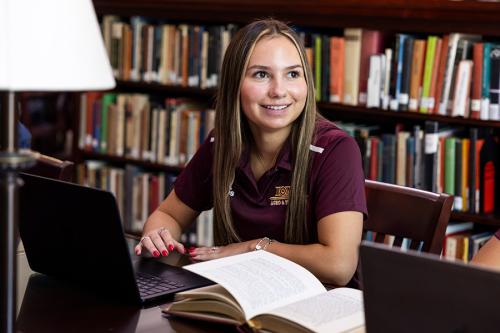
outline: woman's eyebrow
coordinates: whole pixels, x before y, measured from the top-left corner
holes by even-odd
[[[247,68],[247,70],[261,69],[262,70],[268,70],[272,67],[261,65],[252,65]],[[298,64],[294,65],[288,66],[284,69],[287,70],[289,70],[297,68],[302,68],[302,65]]]

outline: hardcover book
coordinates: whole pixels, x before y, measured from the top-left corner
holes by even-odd
[[[174,303],[162,309],[167,314],[251,328],[255,331],[278,332],[344,332],[363,328],[364,322],[362,291],[349,288],[339,288],[328,291],[314,275],[301,266],[288,260],[265,251],[255,251],[238,255],[186,266],[184,268],[217,282],[219,284],[183,292],[176,294]]]

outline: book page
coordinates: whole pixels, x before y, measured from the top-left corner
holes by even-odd
[[[337,288],[313,297],[303,300],[269,311],[266,315],[270,314],[276,316],[281,317],[299,324],[315,332],[324,333],[342,332],[356,328],[364,325],[363,295],[360,290],[348,288]],[[261,320],[264,328],[267,328],[266,323],[273,325],[273,319],[264,316],[255,319],[257,321]]]
[[[326,290],[319,280],[311,273],[301,266],[281,257],[265,251],[253,251],[247,253],[200,263],[182,267],[220,284],[237,300],[243,310],[247,320],[255,315],[266,312],[274,308],[325,292]]]

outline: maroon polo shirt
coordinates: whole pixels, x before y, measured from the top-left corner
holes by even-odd
[[[309,179],[309,202],[308,221],[311,232],[310,243],[317,242],[317,222],[325,216],[344,211],[360,211],[366,216],[367,212],[364,189],[364,178],[360,151],[354,139],[330,122],[322,119],[317,121],[314,142],[310,147],[313,161]],[[293,164],[290,145],[288,141],[280,151],[275,166],[256,181],[251,170],[249,150],[244,152],[236,169],[235,180],[229,194],[233,221],[237,232],[243,240],[257,239],[266,236],[284,242],[284,236],[286,213]],[[175,191],[180,200],[197,212],[213,208],[212,189],[212,167],[214,138],[212,132],[176,180]]]
[[[500,229],[498,229],[495,234],[494,234],[496,238],[500,240]]]

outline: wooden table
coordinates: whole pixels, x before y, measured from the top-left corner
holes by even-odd
[[[18,271],[17,304],[18,312],[16,328],[19,332],[53,333],[62,332],[128,332],[168,333],[179,332],[191,332],[196,333],[209,332],[237,332],[236,328],[227,326],[220,326],[199,322],[195,322],[174,318],[167,318],[162,316],[160,306],[155,306],[147,308],[140,308],[104,298],[69,283],[40,274],[31,272],[24,252],[20,251],[18,255]],[[174,255],[167,259],[172,262],[178,260]]]

